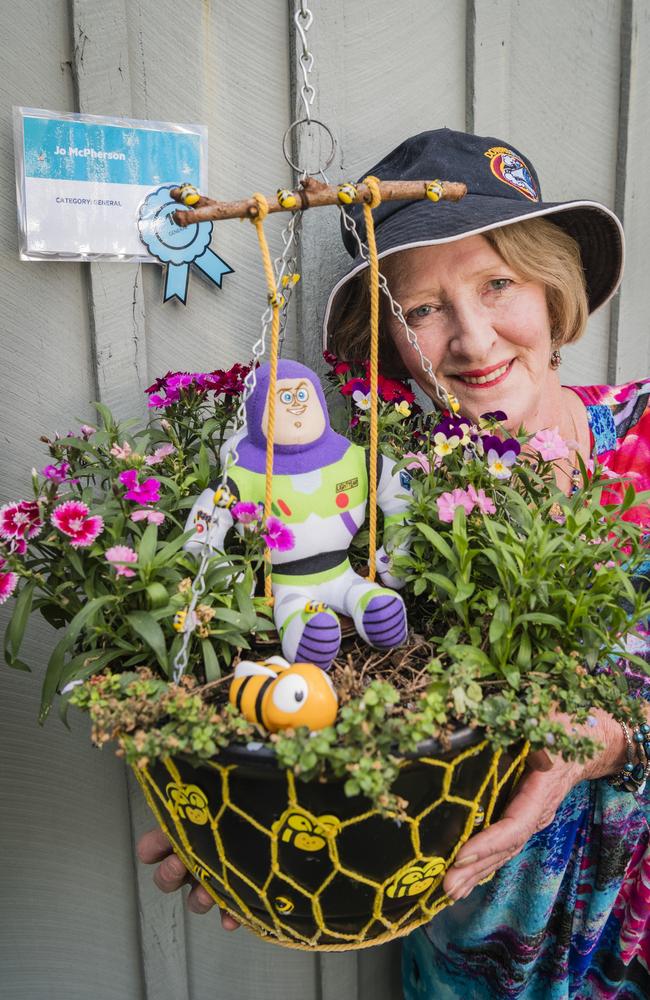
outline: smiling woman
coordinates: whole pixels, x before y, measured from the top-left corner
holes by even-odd
[[[487,411],[502,411],[504,426],[513,432],[523,425],[541,446],[563,439],[557,483],[570,494],[594,458],[639,491],[650,487],[650,378],[619,386],[566,387],[559,381],[560,348],[582,336],[588,315],[614,295],[621,277],[624,241],[619,221],[605,206],[590,201],[544,204],[539,181],[530,161],[499,139],[441,130],[410,137],[368,172],[382,179],[409,180],[442,177],[466,182],[469,193],[459,204],[418,202],[383,204],[375,212],[376,239],[383,274],[397,306],[384,296],[381,317],[381,358],[385,375],[411,375],[435,403],[436,387],[426,368],[459,403],[461,414],[476,422]],[[647,792],[621,793],[628,732],[624,721],[592,710],[591,731],[604,750],[586,766],[568,764],[558,757],[528,771],[501,820],[467,841],[444,880],[445,891],[457,902],[405,940],[403,972],[405,1000],[471,997],[475,1000],[538,1000],[552,998],[650,997],[650,860]],[[326,344],[347,360],[368,357],[368,267],[347,227],[343,236],[355,261],[331,292],[326,313]],[[632,516],[650,529],[650,509],[639,504]],[[365,235],[361,210],[348,210],[362,239]],[[633,678],[642,697],[650,698],[646,676]],[[649,654],[642,638],[634,651]]]

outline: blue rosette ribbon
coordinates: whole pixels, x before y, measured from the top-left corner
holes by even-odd
[[[185,306],[187,298],[190,264],[198,267],[205,277],[221,288],[223,275],[234,271],[227,263],[209,248],[214,223],[208,221],[193,223],[184,228],[177,225],[172,214],[181,206],[171,198],[170,191],[179,185],[163,185],[147,196],[139,208],[138,225],[139,234],[149,253],[162,263],[167,265],[163,302],[176,298]],[[182,206],[183,210],[194,211],[191,207]]]

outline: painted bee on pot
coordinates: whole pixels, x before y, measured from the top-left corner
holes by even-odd
[[[236,666],[229,691],[229,700],[244,716],[248,721],[261,725],[270,732],[276,732],[282,729],[306,726],[312,730],[322,729],[335,722],[339,700],[331,681],[325,672],[313,664],[307,663],[290,664],[280,656],[273,656],[262,662],[242,661]]]
[[[401,898],[405,896],[412,896],[421,894],[431,887],[436,880],[440,880],[445,871],[446,863],[442,857],[435,857],[411,864],[401,871],[386,889],[386,895],[391,898]]]
[[[200,193],[194,185],[186,183],[179,186],[179,196],[182,203],[187,206],[193,206],[200,200]]]

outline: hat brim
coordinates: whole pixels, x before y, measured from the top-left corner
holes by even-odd
[[[575,239],[580,248],[590,314],[610,300],[619,287],[623,272],[625,247],[622,225],[616,215],[604,205],[591,201],[577,201],[561,203],[531,203],[529,207],[518,200],[510,202],[497,198],[468,194],[459,202],[410,202],[387,216],[375,230],[378,256],[383,259],[402,250],[447,243],[535,217],[547,217]],[[329,323],[336,297],[342,289],[368,266],[368,262],[358,254],[345,275],[335,285],[328,298],[323,326],[323,342],[326,349],[330,341]]]

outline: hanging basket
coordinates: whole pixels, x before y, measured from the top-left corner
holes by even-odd
[[[450,902],[442,890],[443,875],[468,837],[499,817],[523,769],[528,746],[522,743],[507,752],[493,749],[478,731],[466,728],[453,734],[447,751],[432,741],[421,746],[421,756],[403,760],[392,791],[408,800],[407,820],[400,822],[381,816],[363,796],[346,797],[343,779],[303,782],[279,768],[270,748],[233,746],[212,761],[196,766],[183,757],[168,758],[134,771],[150,806],[178,855],[221,907],[262,938],[291,947],[329,951],[359,949],[400,937],[428,920]]]

